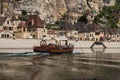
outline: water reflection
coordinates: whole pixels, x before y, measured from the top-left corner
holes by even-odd
[[[106,49],[104,48],[95,50],[93,47],[92,50],[91,48],[92,53],[104,53]]]
[[[105,53],[107,49],[106,50],[98,49],[92,49],[94,50],[89,49],[93,52],[92,53],[88,53],[72,54],[65,54],[55,55],[51,55],[48,53],[33,53],[31,52],[19,54],[13,54],[11,57],[10,54],[2,54],[0,55],[5,55],[0,57],[0,80],[119,80],[120,78],[120,53]]]

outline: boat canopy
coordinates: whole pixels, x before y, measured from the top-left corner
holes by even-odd
[[[51,40],[51,38],[49,37],[46,37],[42,38],[42,40]]]
[[[60,40],[58,41],[62,40],[60,41],[67,40],[68,40],[68,38],[64,36],[60,37],[55,38],[55,40]]]

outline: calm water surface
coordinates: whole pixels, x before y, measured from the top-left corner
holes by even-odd
[[[17,54],[1,54],[0,61],[0,80],[120,80],[120,53],[106,53],[102,50],[93,50],[92,49],[93,53],[83,53],[65,54],[55,55],[51,55],[48,53],[32,53],[32,52]]]

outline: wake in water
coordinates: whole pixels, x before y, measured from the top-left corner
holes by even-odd
[[[45,56],[50,55],[50,53],[46,53],[38,52],[27,52],[23,53],[0,53],[0,57],[19,57],[32,56]]]

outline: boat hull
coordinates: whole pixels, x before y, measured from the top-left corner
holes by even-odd
[[[49,52],[49,47],[45,46],[35,46],[34,48],[33,46],[33,51],[36,52]]]
[[[65,41],[65,45],[53,44],[48,44],[47,46],[47,42],[44,40],[43,39],[40,43],[40,46],[34,46],[33,49],[34,52],[47,52],[56,54],[65,53],[72,53],[74,48],[74,46],[69,44],[69,46],[66,39]]]
[[[50,49],[49,52],[55,54],[68,53],[72,53],[73,52],[73,48],[69,48],[65,49]]]
[[[46,52],[54,54],[58,54],[67,53],[72,53],[73,51],[73,47],[69,48],[56,47],[52,48],[54,47],[43,46],[45,47],[41,46],[35,46],[34,48],[33,46],[33,51],[36,52]]]

